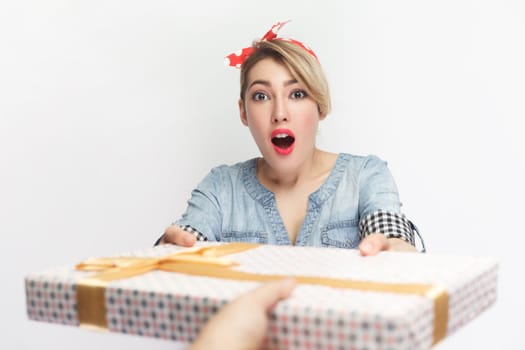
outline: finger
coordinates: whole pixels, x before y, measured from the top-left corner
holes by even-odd
[[[163,243],[171,243],[182,246],[186,247],[190,247],[194,245],[197,238],[192,234],[175,225],[171,225],[165,230],[163,238]]]
[[[254,304],[260,305],[267,311],[273,309],[278,302],[290,296],[296,284],[295,280],[291,278],[286,278],[281,280],[269,282],[264,284],[246,295],[245,297],[250,298]]]
[[[390,238],[388,239],[389,245],[389,250],[393,251],[406,252],[417,252],[417,250],[415,246],[401,239],[397,238]]]
[[[378,233],[374,233],[367,236],[363,239],[359,246],[360,253],[364,256],[369,256],[378,254],[380,251],[389,250],[389,242],[383,234]]]

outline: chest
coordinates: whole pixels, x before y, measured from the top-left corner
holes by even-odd
[[[250,192],[250,187],[233,201],[230,196],[223,200],[225,210],[222,211],[220,241],[239,241],[268,244],[284,244],[320,246],[354,247],[359,238],[357,230],[358,207],[358,188],[348,181],[343,181],[336,184],[329,183],[321,188],[314,186],[296,191],[289,189],[276,188],[271,191]]]
[[[291,242],[295,243],[296,238],[299,231],[305,218],[308,205],[308,194],[302,193],[290,193],[288,194],[276,194],[276,200],[277,208],[287,232]]]
[[[310,181],[309,181],[293,187],[283,188],[274,188],[275,199],[277,208],[290,240],[294,244],[295,244],[297,236],[301,229],[307,213],[310,195],[319,189],[326,179],[328,175],[328,171]]]

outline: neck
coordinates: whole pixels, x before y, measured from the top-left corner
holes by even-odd
[[[257,175],[262,184],[271,188],[278,187],[291,188],[300,184],[311,180],[325,173],[325,170],[323,164],[323,157],[326,153],[317,149],[314,149],[311,155],[306,158],[300,165],[294,168],[286,168],[280,169],[272,168],[270,164],[266,162],[263,158],[259,159],[257,170]]]

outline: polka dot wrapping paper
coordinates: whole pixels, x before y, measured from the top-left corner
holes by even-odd
[[[264,349],[427,349],[433,347],[434,305],[432,299],[416,295],[363,291],[305,284],[299,284],[290,298],[278,304],[272,314]],[[385,252],[373,257],[361,257],[357,251],[344,249],[263,245],[240,253],[231,254],[226,257],[239,263],[234,269],[259,274],[276,274],[286,276],[311,276],[391,283],[414,283],[438,285],[444,287],[448,295],[448,318],[446,322],[446,337],[450,335],[476,317],[496,301],[498,264],[493,258],[483,257]],[[140,275],[110,282],[105,291],[106,318],[108,331],[187,342],[191,342],[209,318],[230,300],[258,286],[261,282],[250,282],[198,276],[157,270]],[[77,282],[95,273],[74,270],[75,263],[67,266],[28,275],[25,280],[28,317],[32,320],[76,326],[80,324],[77,309]],[[118,256],[153,257],[164,256],[185,249],[177,246],[163,245]],[[209,246],[217,243],[197,242],[198,246]]]

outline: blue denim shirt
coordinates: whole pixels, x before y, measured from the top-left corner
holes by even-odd
[[[297,235],[295,244],[299,246],[325,246],[345,248],[356,248],[360,242],[359,220],[378,210],[400,213],[401,205],[396,184],[385,162],[374,156],[357,156],[343,153],[339,155],[329,176],[319,189],[309,196],[307,210],[304,221]],[[284,245],[291,245],[290,240],[278,210],[274,194],[268,190],[258,181],[256,174],[257,158],[229,166],[223,165],[213,168],[192,193],[186,212],[175,223],[182,226],[189,225],[204,234],[208,240],[225,242],[238,241]]]

